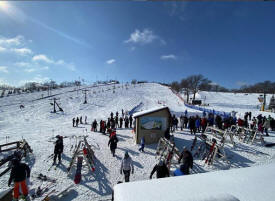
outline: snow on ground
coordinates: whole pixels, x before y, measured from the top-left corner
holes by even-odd
[[[259,95],[263,95],[264,94],[250,93],[251,94],[243,93],[235,93],[211,92],[201,91],[197,94],[205,104],[209,104],[209,106],[205,106],[205,108],[212,109],[214,109],[218,111],[228,112],[232,112],[233,110],[238,112],[237,115],[243,118],[245,112],[251,111],[253,116],[256,116],[261,113],[265,116],[271,115],[271,116],[275,117],[275,113],[264,112],[260,112],[260,103],[258,100]],[[267,94],[266,98],[267,104],[267,108],[265,109],[268,109],[269,102],[272,95],[271,94]]]
[[[57,178],[57,189],[61,189],[73,183],[73,174],[67,176],[66,169],[69,165],[72,154],[71,147],[81,138],[72,138],[72,136],[79,136],[88,135],[88,140],[95,152],[96,159],[96,170],[92,174],[84,165],[83,172],[82,182],[74,187],[71,193],[62,200],[102,200],[110,197],[114,185],[119,181],[123,181],[123,176],[119,174],[120,163],[126,149],[134,160],[135,171],[134,175],[131,175],[130,181],[147,180],[153,167],[156,162],[155,153],[156,145],[146,146],[145,153],[139,153],[138,146],[133,143],[133,132],[129,129],[118,129],[117,134],[119,141],[116,156],[113,158],[107,145],[108,141],[108,137],[99,133],[91,132],[90,125],[80,125],[77,129],[72,127],[72,118],[82,115],[82,117],[87,116],[89,124],[96,118],[98,122],[102,119],[107,119],[111,113],[118,111],[121,115],[121,109],[129,111],[142,102],[143,103],[138,109],[138,111],[146,110],[164,105],[169,107],[173,113],[178,114],[184,112],[186,108],[181,100],[167,87],[152,83],[147,83],[127,86],[115,85],[92,87],[88,93],[88,104],[83,104],[84,99],[81,91],[74,91],[74,88],[65,88],[52,91],[55,98],[59,98],[58,102],[65,112],[50,113],[53,109],[48,98],[37,100],[42,97],[42,92],[5,97],[0,99],[0,144],[19,140],[25,138],[28,142],[34,151],[33,156],[26,162],[32,167],[31,182],[30,187],[31,191],[41,185],[41,182],[36,179],[36,174],[41,173]],[[241,143],[237,143],[237,147],[233,149],[230,145],[226,145],[225,149],[230,159],[230,163],[222,161],[217,162],[211,167],[207,166],[201,161],[195,160],[194,173],[202,173],[210,171],[259,165],[269,162],[274,154],[274,148],[266,148],[259,145],[249,145]],[[53,152],[54,147],[53,143],[57,134],[69,137],[63,139],[65,147],[62,164],[56,169],[47,170],[53,161],[46,158]],[[183,146],[190,147],[194,136],[191,135],[187,129],[182,131],[178,131],[174,134],[176,145],[181,151]],[[7,187],[7,181],[10,174],[6,174],[0,178],[0,186],[4,191]],[[229,103],[233,106],[236,99],[236,104],[250,105],[250,100],[239,102],[237,98]],[[266,142],[275,142],[275,134],[271,134]],[[226,103],[217,92],[217,103]],[[223,111],[229,107],[223,106],[218,108]],[[19,108],[20,103],[24,105],[24,109]],[[188,113],[197,111],[188,109]],[[0,158],[4,157],[4,154],[0,154]],[[3,166],[0,170],[0,173],[4,170]],[[47,185],[45,181],[43,185]]]

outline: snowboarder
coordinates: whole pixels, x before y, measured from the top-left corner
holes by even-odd
[[[63,142],[63,137],[59,135],[56,136],[57,140],[55,143],[54,154],[53,165],[57,164],[56,163],[56,159],[58,156],[59,163],[60,165],[61,161],[61,155],[63,152],[63,147],[64,149]]]
[[[109,139],[108,146],[110,146],[110,147],[111,152],[114,158],[115,155],[115,151],[117,147],[118,137],[117,139],[116,135],[114,135]]]
[[[19,189],[21,186],[21,190],[23,194],[25,200],[29,200],[28,195],[28,188],[26,182],[26,178],[30,178],[30,170],[29,166],[24,163],[20,163],[20,162],[17,158],[13,158],[11,162],[12,166],[12,171],[11,169],[10,177],[8,182],[8,186],[10,186],[12,181],[14,181],[14,186],[13,201],[18,201],[19,197]]]
[[[126,150],[125,155],[121,163],[120,173],[122,174],[123,171],[124,174],[125,182],[129,182],[130,174],[131,170],[133,175],[134,173],[134,169],[133,162],[131,158],[128,153],[128,150],[127,152]]]
[[[78,127],[79,122],[79,118],[77,116],[76,123],[76,127]]]
[[[141,148],[140,146],[139,151],[144,152],[145,143],[145,139],[143,136],[141,139],[141,144],[140,142]]]
[[[75,118],[72,119],[73,125],[74,128],[75,126]]]
[[[155,165],[150,175],[150,178],[151,180],[153,175],[156,171],[157,173],[156,177],[159,178],[169,177],[170,176],[169,171],[164,161],[162,160],[160,160],[158,164]]]
[[[193,166],[193,157],[191,152],[187,150],[187,149],[185,146],[178,160],[178,163],[180,163],[183,158],[183,164],[186,169],[184,172],[187,176],[189,173],[189,168],[191,168],[192,170]]]

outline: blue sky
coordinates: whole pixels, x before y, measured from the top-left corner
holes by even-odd
[[[169,82],[180,79],[193,74],[202,74],[214,82],[229,88],[236,88],[243,84],[252,84],[256,82],[267,80],[274,81],[275,69],[275,2],[225,2],[221,3],[211,2],[130,2],[120,1],[116,2],[82,1],[62,1],[58,2],[50,1],[35,2],[31,1],[13,1],[11,2],[0,2],[0,82],[18,86],[28,81],[44,82],[51,79],[59,82],[83,79],[90,83],[98,80],[115,79],[125,82],[133,79],[153,81]]]

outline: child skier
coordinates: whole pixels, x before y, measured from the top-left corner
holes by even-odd
[[[10,186],[12,181],[14,181],[14,188],[13,201],[18,201],[19,197],[19,189],[21,186],[21,190],[23,194],[25,200],[30,200],[28,197],[28,188],[26,182],[26,178],[30,178],[30,170],[29,166],[24,163],[20,163],[19,159],[15,158],[11,160],[12,164],[12,169],[10,175],[9,181],[8,182],[8,186]]]
[[[144,152],[145,142],[145,138],[143,136],[141,139],[141,148],[140,146],[139,151]]]

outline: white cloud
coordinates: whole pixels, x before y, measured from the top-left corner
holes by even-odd
[[[10,51],[12,51],[16,53],[21,55],[25,55],[32,54],[32,50],[31,50],[28,48],[15,48]]]
[[[24,71],[30,73],[38,70],[34,68],[26,68],[28,69],[24,69]]]
[[[7,73],[9,72],[7,67],[5,66],[0,66],[0,72]]]
[[[0,46],[0,52],[4,52],[8,49],[5,48]]]
[[[27,80],[23,80],[19,81],[19,86],[21,86],[28,82],[31,82],[42,83],[46,82],[50,80],[48,77],[43,77],[40,75],[36,75],[33,79]]]
[[[24,38],[22,35],[19,35],[13,38],[8,38],[0,37],[0,44],[6,46],[18,46],[23,44]]]
[[[31,66],[31,64],[27,62],[17,62],[13,65],[15,65],[19,67],[27,67]]]
[[[45,66],[40,69],[42,70],[49,70],[49,67],[47,66]]]
[[[170,60],[168,59],[172,60],[176,60],[177,58],[175,55],[171,54],[169,55],[162,55],[160,58],[163,60]]]
[[[114,59],[109,59],[111,60],[107,60],[106,63],[108,64],[112,64],[116,62],[116,60]]]
[[[132,33],[130,34],[130,38],[127,40],[123,42],[127,43],[142,44],[148,44],[154,42],[152,41],[159,39],[162,44],[166,44],[166,42],[158,36],[154,34],[152,30],[148,29],[144,29],[143,32],[137,29]]]
[[[37,55],[36,55],[31,59],[34,61],[42,61],[48,63],[54,63],[54,61],[50,59],[45,55],[41,54]]]

